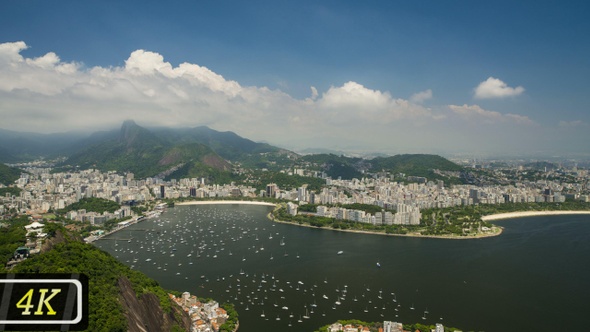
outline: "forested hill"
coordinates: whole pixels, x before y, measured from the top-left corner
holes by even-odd
[[[205,169],[209,167],[218,171],[228,171],[232,168],[227,162],[207,146],[195,142],[178,144],[172,143],[139,126],[132,121],[125,121],[122,126],[118,136],[91,146],[78,153],[73,154],[62,166],[68,165],[72,167],[78,167],[82,169],[95,168],[104,171],[132,172],[139,178],[153,177],[174,167],[183,166],[190,168]]]
[[[89,322],[88,331],[136,331],[138,326],[142,326],[146,324],[158,331],[168,331],[177,330],[188,331],[190,327],[190,318],[181,308],[171,302],[166,291],[159,286],[157,282],[138,271],[132,270],[107,253],[91,245],[80,242],[67,232],[64,228],[57,224],[47,224],[45,231],[53,237],[45,242],[50,245],[51,249],[32,257],[17,265],[10,273],[83,273],[89,277]],[[129,303],[135,304],[134,308],[127,307]],[[128,314],[133,310],[133,315]]]
[[[14,183],[19,178],[22,171],[19,169],[12,167],[10,167],[4,164],[0,163],[0,184],[6,185],[7,186]]]
[[[436,169],[442,171],[460,171],[464,169],[462,167],[438,155],[422,154],[403,154],[390,157],[378,157],[371,160],[372,171],[386,170],[392,173],[403,173],[408,175],[429,177],[427,176],[432,176],[431,171]]]

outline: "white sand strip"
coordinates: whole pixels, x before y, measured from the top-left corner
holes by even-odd
[[[573,215],[590,214],[590,211],[523,211],[519,212],[514,212],[495,214],[481,217],[482,221],[488,221],[514,218],[535,216],[554,215]]]

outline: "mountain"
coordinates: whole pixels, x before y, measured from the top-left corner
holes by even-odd
[[[222,132],[211,129],[205,126],[201,126],[193,128],[173,129],[166,128],[160,129],[154,129],[153,132],[165,139],[177,142],[198,142],[209,147],[223,158],[230,160],[236,160],[246,154],[257,153],[276,152],[280,149],[264,143],[258,143],[242,137],[230,131]]]
[[[10,167],[4,164],[0,163],[0,184],[3,184],[7,186],[14,183],[17,179],[19,179],[22,172],[19,168]]]
[[[392,173],[403,173],[407,175],[417,176],[432,177],[432,170],[449,171],[463,171],[462,167],[444,158],[437,155],[423,154],[403,154],[389,157],[378,157],[371,160],[372,171],[386,170]]]
[[[231,170],[231,165],[205,145],[198,143],[171,142],[157,135],[151,131],[138,125],[129,119],[123,123],[118,135],[106,134],[101,136],[104,140],[96,140],[99,142],[89,146],[70,156],[62,166],[66,165],[83,169],[94,168],[105,171],[133,172],[138,178],[153,177],[161,173],[172,172],[179,167],[188,167],[188,174],[194,169],[204,169],[209,167],[217,171],[226,172]]]
[[[193,128],[183,128],[179,129],[163,128],[156,128],[151,130],[157,135],[163,139],[167,140],[176,144],[183,143],[199,143],[207,146],[223,158],[234,163],[238,163],[247,168],[279,168],[282,166],[289,165],[293,159],[298,157],[298,155],[290,151],[272,146],[266,143],[258,143],[240,136],[230,131],[222,132],[214,130],[205,126],[201,126]]]
[[[308,155],[301,157],[301,160],[315,165],[320,167],[320,170],[324,171],[329,176],[335,179],[339,178],[346,179],[358,178],[359,179],[363,176],[362,171],[365,160],[361,158],[354,158],[343,156],[338,156],[334,154],[318,154],[314,155]]]

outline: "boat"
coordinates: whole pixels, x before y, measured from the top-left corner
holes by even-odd
[[[381,266],[381,265],[378,261],[376,264],[379,269]]]
[[[328,299],[328,296],[324,295],[323,296],[324,299]]]
[[[340,255],[344,253],[343,251],[338,251],[337,254]]]
[[[310,317],[309,318],[307,307],[306,309],[306,314],[302,317],[305,319],[309,319]]]

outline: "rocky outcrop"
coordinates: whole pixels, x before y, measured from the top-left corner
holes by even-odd
[[[58,244],[66,242],[83,242],[83,240],[80,236],[74,235],[70,232],[65,233],[61,230],[57,229],[54,234],[50,234],[50,236],[44,240],[42,245],[40,249],[41,253],[44,253],[49,251]]]
[[[133,332],[162,331],[171,331],[175,325],[186,331],[189,331],[191,322],[187,313],[174,303],[171,302],[172,311],[168,312],[164,312],[160,305],[160,300],[155,294],[149,293],[137,296],[130,281],[125,277],[121,277],[118,281],[120,299],[126,319],[128,323],[128,331]]]

